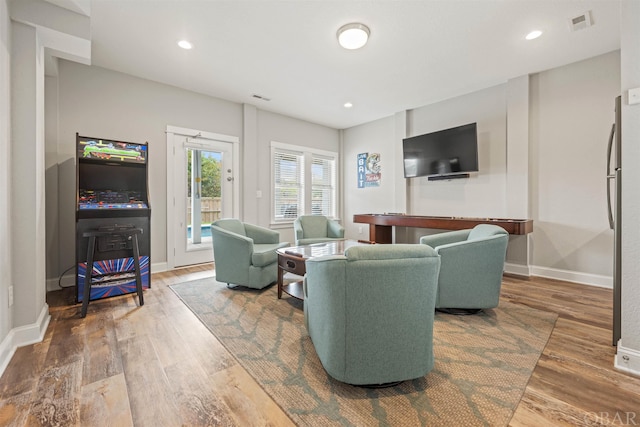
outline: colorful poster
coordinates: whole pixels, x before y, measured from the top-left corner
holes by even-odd
[[[375,187],[380,186],[381,176],[380,153],[361,153],[357,155],[358,188]]]

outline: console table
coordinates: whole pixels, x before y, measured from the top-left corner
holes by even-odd
[[[509,234],[518,235],[525,235],[533,231],[533,220],[525,219],[476,218],[431,216],[421,216],[398,214],[355,214],[353,219],[354,223],[360,223],[369,224],[369,241],[377,243],[392,243],[392,227],[396,226],[453,230],[458,230],[472,228],[479,224],[493,224],[503,227]]]

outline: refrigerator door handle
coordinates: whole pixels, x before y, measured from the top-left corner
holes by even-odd
[[[607,177],[609,177],[613,175],[611,169],[611,158],[616,127],[615,123],[614,123],[611,128],[607,148]]]
[[[611,159],[614,137],[616,129],[615,122],[612,126],[609,138],[607,152],[607,183],[606,187],[607,191],[608,217],[609,221],[610,229],[614,230],[614,220],[613,215],[611,195],[610,180],[615,180],[615,175],[611,173]]]
[[[607,195],[608,213],[608,217],[609,221],[610,229],[614,230],[614,221],[612,207],[611,195],[610,182],[611,180],[615,180],[616,176],[607,176]]]

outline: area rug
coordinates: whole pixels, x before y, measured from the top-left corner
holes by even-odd
[[[231,289],[211,278],[172,285],[172,289],[297,425],[307,426],[505,426],[509,422],[556,321],[557,315],[502,301],[498,308],[476,315],[462,316],[437,313],[434,326],[434,369],[424,377],[388,388],[370,389],[343,384],[328,376],[321,365],[305,327],[301,302],[290,298],[277,299],[275,286],[259,291],[242,288]]]

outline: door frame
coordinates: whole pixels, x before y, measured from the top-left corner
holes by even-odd
[[[176,218],[175,183],[176,176],[174,156],[177,147],[181,148],[186,139],[198,137],[232,144],[232,171],[233,180],[232,183],[233,188],[232,201],[232,214],[235,218],[240,212],[240,148],[240,142],[239,137],[180,127],[167,125],[166,130],[166,167],[167,177],[166,186],[167,190],[166,209],[166,242],[167,268],[171,269],[175,268],[175,252],[176,244],[174,227]]]

